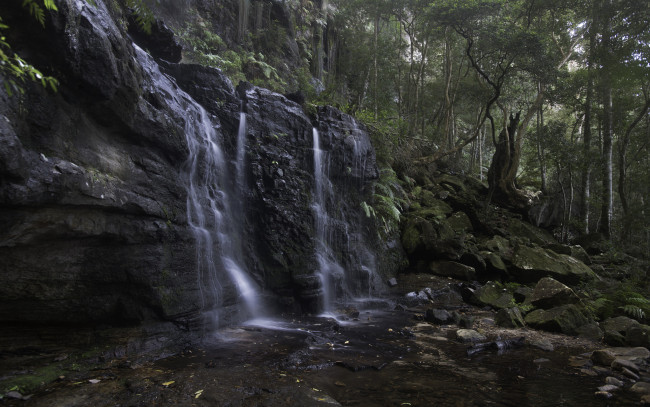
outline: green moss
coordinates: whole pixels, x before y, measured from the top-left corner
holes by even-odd
[[[3,394],[13,390],[17,391],[24,394],[32,391],[43,385],[51,382],[55,380],[60,376],[65,374],[66,370],[59,365],[48,365],[34,370],[33,373],[10,378],[6,380],[0,381],[0,388]]]

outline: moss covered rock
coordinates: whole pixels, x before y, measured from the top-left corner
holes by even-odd
[[[554,332],[559,332],[571,335],[578,335],[578,328],[582,327],[590,322],[580,311],[574,304],[567,304],[547,310],[539,309],[530,312],[525,318],[525,323],[534,328]]]
[[[532,293],[530,301],[533,306],[540,308],[547,309],[566,304],[571,304],[579,302],[579,298],[571,288],[560,282],[550,277],[546,277],[539,280]]]
[[[492,282],[488,282],[483,286],[474,291],[471,301],[478,305],[491,307],[497,309],[509,308],[513,306],[515,301],[513,295],[506,289],[499,284]]]
[[[511,261],[510,274],[515,281],[527,283],[534,282],[544,277],[551,277],[565,284],[574,284],[584,281],[591,280],[597,276],[590,268],[580,261],[570,256],[558,254],[553,251],[544,249],[539,247],[530,247],[522,245],[517,245],[514,249]]]

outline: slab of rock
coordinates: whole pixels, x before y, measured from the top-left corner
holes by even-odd
[[[452,261],[434,261],[429,264],[429,271],[434,274],[442,276],[455,278],[460,280],[473,281],[476,279],[476,272],[474,268],[463,264]]]
[[[557,280],[566,284],[576,284],[582,281],[588,281],[593,279],[597,276],[590,268],[580,261],[570,256],[558,254],[550,250],[547,250],[540,247],[530,247],[523,245],[517,245],[514,249],[511,261],[511,265],[509,272],[515,281],[526,283],[534,282],[544,277],[552,277]]]
[[[560,332],[571,335],[576,335],[578,328],[590,322],[580,311],[574,304],[569,304],[546,310],[538,309],[531,312],[525,317],[526,324],[533,328],[540,329],[552,332]]]
[[[498,311],[495,317],[495,323],[499,326],[507,328],[517,328],[525,326],[523,315],[518,307],[513,307],[511,308],[504,308]]]
[[[463,343],[476,342],[483,341],[487,339],[485,336],[475,330],[471,329],[459,329],[456,333],[456,339]]]
[[[591,322],[580,327],[576,330],[576,334],[580,337],[592,340],[596,342],[600,342],[603,338],[603,331],[599,327],[597,323]]]
[[[529,342],[530,346],[533,346],[545,351],[549,352],[554,351],[554,347],[550,340],[542,338],[540,339],[536,339]]]
[[[547,309],[566,304],[574,304],[579,302],[579,298],[571,288],[560,282],[550,277],[544,277],[538,281],[534,289],[530,298],[530,301],[532,305],[538,308]]]
[[[611,364],[612,369],[622,371],[623,369],[627,369],[638,375],[639,373],[639,369],[637,365],[633,362],[626,359],[618,358],[616,358]]]
[[[488,282],[483,286],[475,290],[470,301],[477,305],[484,306],[486,305],[496,309],[511,308],[514,304],[514,296],[504,288],[493,282]]]
[[[622,387],[624,386],[624,382],[612,376],[608,376],[605,380],[605,383],[608,384],[613,385],[617,387]]]

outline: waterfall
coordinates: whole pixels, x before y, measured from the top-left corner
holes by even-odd
[[[246,317],[258,317],[261,313],[259,294],[255,284],[242,267],[243,261],[241,246],[240,230],[235,223],[236,218],[232,209],[231,195],[238,195],[228,193],[228,171],[215,129],[206,112],[198,106],[195,121],[188,117],[185,130],[189,153],[187,164],[188,187],[187,210],[188,222],[196,238],[197,248],[198,285],[201,295],[202,309],[214,313],[215,325],[219,325],[218,309],[223,305],[223,289],[220,276],[220,269],[227,272],[245,306],[247,313]]]
[[[240,113],[240,117],[237,140],[237,148],[236,165],[235,163],[236,171],[236,187],[241,194],[244,190],[245,186],[245,176],[244,165],[246,145],[246,114],[243,110]]]

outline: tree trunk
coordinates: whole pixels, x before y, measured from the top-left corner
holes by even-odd
[[[601,219],[599,231],[609,239],[611,236],[611,226],[613,214],[613,169],[612,156],[613,134],[613,115],[611,75],[610,71],[611,65],[610,45],[611,41],[608,21],[603,23],[602,48],[605,53],[601,71],[602,71],[603,124],[602,175],[603,181],[601,215]],[[608,6],[611,1],[605,0],[603,5]]]
[[[523,210],[527,208],[527,201],[516,187],[515,182],[516,172],[519,164],[520,154],[520,145],[516,140],[516,135],[519,127],[520,113],[518,113],[514,116],[510,115],[508,125],[500,132],[494,155],[488,171],[489,194],[488,199],[517,210]]]

